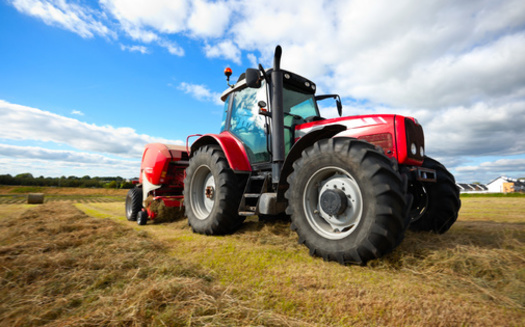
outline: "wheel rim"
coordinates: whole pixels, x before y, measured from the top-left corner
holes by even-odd
[[[201,220],[208,218],[213,208],[215,201],[215,184],[214,177],[209,167],[205,165],[202,165],[197,168],[194,174],[191,185],[191,204],[196,217]]]
[[[308,179],[303,196],[303,208],[308,222],[314,231],[325,238],[333,240],[341,239],[351,234],[356,229],[362,216],[363,210],[363,203],[361,190],[356,180],[346,171],[337,167],[326,167],[317,171]],[[332,194],[338,194],[342,204],[334,208],[326,205],[326,198],[333,198]],[[346,202],[342,201],[346,198]]]

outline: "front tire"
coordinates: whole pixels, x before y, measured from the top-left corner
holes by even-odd
[[[441,234],[449,230],[457,219],[461,203],[459,196],[459,190],[457,186],[453,175],[439,162],[429,157],[425,157],[422,167],[436,170],[437,183],[426,183],[414,182],[410,187],[414,195],[415,200],[411,214],[411,222],[409,228],[414,231],[429,231]]]
[[[241,188],[238,184],[238,179],[230,167],[221,148],[215,145],[208,145],[198,149],[190,160],[186,173],[184,193],[185,204],[188,221],[194,232],[209,235],[219,235],[231,233],[239,228],[246,217],[237,215],[241,197]]]
[[[405,187],[399,174],[394,169],[390,160],[382,153],[366,142],[353,139],[338,138],[319,141],[302,152],[302,156],[293,165],[294,170],[288,178],[289,188],[285,195],[289,204],[287,213],[291,214],[292,228],[298,233],[299,243],[305,244],[310,250],[310,254],[322,257],[323,259],[337,261],[342,264],[353,263],[364,264],[368,261],[379,257],[393,250],[403,238],[406,227],[405,210]]]
[[[143,196],[141,188],[133,188],[128,191],[126,198],[125,206],[126,210],[126,217],[128,221],[137,221],[137,215],[142,209]]]

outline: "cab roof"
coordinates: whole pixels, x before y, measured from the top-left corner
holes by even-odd
[[[291,72],[282,69],[284,84],[287,88],[291,88],[297,91],[304,93],[311,94],[315,94],[316,89],[316,85],[311,81],[301,76]],[[242,73],[239,78],[237,82],[231,87],[227,89],[222,93],[221,98],[222,102],[226,100],[227,96],[236,91],[242,89],[246,86],[246,82],[245,75],[246,74]],[[267,76],[271,78],[271,74],[274,69],[267,69],[266,72]]]

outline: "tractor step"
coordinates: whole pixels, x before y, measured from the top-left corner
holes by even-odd
[[[248,216],[255,215],[257,211],[257,207],[261,194],[266,191],[267,185],[267,175],[263,174],[259,175],[254,175],[250,176],[248,180],[245,188],[242,197],[238,213],[242,216]]]
[[[238,214],[241,216],[247,216],[245,217],[255,215],[255,211],[240,211]]]
[[[245,193],[244,196],[246,198],[259,198],[260,196],[260,194],[258,193]]]

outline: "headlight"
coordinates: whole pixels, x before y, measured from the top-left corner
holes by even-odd
[[[412,155],[416,155],[417,153],[417,147],[414,142],[413,144],[412,142],[411,147],[411,151]]]
[[[421,146],[420,149],[420,154],[423,158],[424,156],[425,155],[423,146]]]

